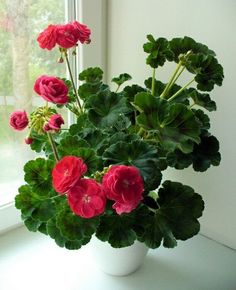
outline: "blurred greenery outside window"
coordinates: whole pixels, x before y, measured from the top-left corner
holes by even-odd
[[[29,113],[37,106],[44,103],[38,95],[33,91],[33,86],[36,78],[43,74],[64,77],[66,72],[65,65],[56,63],[59,56],[58,48],[50,51],[40,49],[36,40],[39,33],[50,23],[65,23],[65,0],[4,0],[0,2],[0,205],[6,204],[12,201],[17,191],[18,186],[22,184],[23,176],[23,165],[29,159],[33,157],[30,147],[24,143],[24,139],[27,135],[28,131],[18,132],[11,129],[9,125],[9,117],[11,112],[15,110],[24,110]],[[67,112],[65,111],[62,116],[67,120]]]

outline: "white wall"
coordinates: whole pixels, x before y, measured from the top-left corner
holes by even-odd
[[[145,55],[141,46],[146,40],[146,35],[152,33],[156,38],[162,36],[168,38],[187,35],[198,41],[206,44],[217,53],[218,58],[225,70],[225,79],[222,87],[217,87],[211,96],[218,103],[218,112],[211,113],[212,121],[212,127],[211,132],[217,136],[221,144],[222,162],[220,167],[211,168],[206,174],[196,173],[191,170],[180,171],[170,170],[166,175],[172,178],[193,186],[195,190],[203,195],[206,205],[204,215],[201,221],[202,227],[201,232],[210,237],[231,247],[236,248],[236,146],[236,72],[236,30],[236,0],[230,0],[149,0],[108,0],[108,81],[113,76],[125,72],[130,73],[133,77],[133,81],[142,84],[144,79],[151,75],[151,71],[145,64]],[[157,77],[162,76],[164,81],[171,71],[157,72]]]

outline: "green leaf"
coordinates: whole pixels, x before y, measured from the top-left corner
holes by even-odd
[[[88,118],[87,114],[83,113],[77,117],[77,123],[70,126],[69,131],[70,135],[75,136],[73,135],[83,136],[83,133],[87,131],[89,128],[89,132],[93,127],[92,123],[88,120]]]
[[[100,83],[94,83],[96,84],[90,83],[85,83],[80,86],[78,90],[79,97],[83,100],[85,101],[85,107],[87,103],[91,97],[92,99],[94,95],[95,95],[101,91],[107,90],[109,88],[108,85],[102,84],[102,82]]]
[[[108,241],[111,245],[112,247],[117,248],[126,247],[132,245],[136,239],[136,235],[133,229],[132,228],[132,219],[130,215],[128,215],[122,214],[124,215],[103,216],[101,217],[100,222],[100,223],[96,232],[96,236],[101,240],[104,241]]]
[[[42,221],[43,222],[47,221],[51,218],[56,214],[56,208],[54,202],[50,199],[44,199],[46,200],[41,201],[32,213],[32,218],[36,220]]]
[[[174,61],[178,63],[180,59],[188,71],[196,75],[195,80],[197,83],[197,88],[202,91],[211,91],[215,85],[221,86],[224,77],[223,70],[222,66],[220,65],[215,57],[215,53],[211,50],[205,45],[198,43],[188,36],[183,38],[175,38],[170,41],[169,44],[171,50],[174,54]]]
[[[210,166],[210,165],[217,166],[219,165],[221,160],[221,156],[219,152],[219,143],[215,136],[204,136],[202,137],[201,138],[201,143],[196,146],[195,144],[194,149],[192,154],[193,162],[193,170],[202,172],[207,170]]]
[[[31,134],[31,138],[33,138],[33,142],[30,145],[31,149],[36,152],[39,153],[42,151],[45,145],[48,141],[47,135],[45,134],[40,135],[38,134],[34,131],[32,131]]]
[[[127,133],[129,134],[122,132],[118,132],[114,134],[109,138],[109,144],[112,145],[116,143],[121,141],[124,142],[129,143],[136,140],[140,140],[140,136],[136,134]]]
[[[189,154],[185,154],[178,150],[173,151],[175,152],[168,153],[167,158],[168,165],[177,169],[182,169],[187,167],[192,164],[194,170],[202,172],[207,170],[211,165],[215,166],[219,165],[221,160],[221,156],[219,152],[219,143],[217,139],[213,136],[203,135],[199,144],[194,145],[193,152]]]
[[[200,125],[196,119],[192,111],[182,104],[172,104],[165,100],[157,97],[155,97],[148,93],[138,93],[135,97],[134,106],[138,108],[141,114],[137,117],[137,121],[140,126],[147,130],[155,131],[159,138],[158,138],[161,143],[166,150],[172,151],[178,148],[182,151],[186,153],[193,151],[193,142],[198,143],[200,142]]]
[[[177,149],[178,150],[172,151],[174,152],[169,152],[167,155],[167,161],[168,165],[175,168],[180,170],[189,167],[192,163],[192,154],[185,154],[181,151]]]
[[[84,239],[80,240],[79,239],[71,240],[68,239],[63,236],[60,231],[56,224],[56,220],[55,218],[50,220],[47,223],[47,231],[51,238],[55,240],[56,244],[61,247],[64,247],[70,250],[75,250],[79,249],[90,241],[90,237],[85,237]]]
[[[170,48],[171,50],[174,54],[174,61],[178,63],[179,61],[179,57],[183,54],[185,54],[190,51],[195,54],[200,53],[206,55],[210,55],[215,56],[215,52],[211,50],[205,45],[197,42],[193,39],[189,37],[186,36],[182,38],[173,38],[169,43]]]
[[[58,147],[58,152],[62,158],[63,157],[69,155],[77,155],[79,150],[80,150],[80,147],[88,147],[89,145],[85,140],[81,139],[80,139],[76,136],[67,136],[66,138],[61,141],[59,146]]]
[[[108,88],[108,86],[102,83],[103,73],[103,72],[99,67],[95,67],[93,68],[89,68],[85,70],[79,74],[79,80],[84,81],[86,82],[80,86],[78,90],[79,97],[86,102],[89,98],[96,94],[100,91],[104,90]]]
[[[147,39],[150,41],[146,43],[143,46],[144,51],[149,54],[147,58],[146,59],[146,63],[152,67],[152,68],[156,68],[159,66],[163,66],[166,60],[172,60],[173,58],[173,53],[171,50],[169,46],[169,42],[164,38],[159,38],[155,40],[152,35],[147,35]]]
[[[56,217],[56,226],[59,228],[62,235],[69,240],[82,240],[87,237],[91,237],[92,235],[96,230],[98,226],[99,222],[99,218],[97,217],[86,219],[78,216],[71,212],[70,208],[66,206],[66,208],[60,211]]]
[[[97,156],[94,150],[89,148],[79,148],[77,151],[77,155],[75,156],[81,157],[87,166],[88,168],[88,174],[91,174],[98,170],[101,170],[102,163],[101,158]]]
[[[161,181],[162,175],[160,170],[158,166],[159,161],[158,160],[158,156],[157,151],[155,147],[151,145],[149,145],[145,142],[140,140],[135,140],[130,143],[124,142],[118,142],[112,145],[104,152],[103,157],[107,165],[114,164],[124,164],[134,166],[138,168],[144,180],[145,184],[145,188],[149,190],[156,189]]]
[[[79,80],[82,81],[86,81],[86,83],[99,83],[102,79],[103,75],[103,71],[98,67],[91,67],[86,69],[79,74]]]
[[[38,204],[39,200],[39,199],[38,195],[34,193],[29,185],[23,185],[18,189],[19,193],[15,198],[15,205],[17,209],[20,209],[24,218],[30,217],[33,211]]]
[[[201,135],[206,134],[207,134],[207,132],[210,128],[210,120],[208,116],[209,115],[207,115],[200,109],[197,110],[193,109],[192,110],[194,113],[196,118],[199,122],[201,129]]]
[[[188,90],[188,91],[195,104],[204,108],[209,111],[215,111],[216,109],[216,103],[212,100],[210,98],[209,94],[203,93],[199,93],[196,89],[192,88]]]
[[[41,226],[41,222],[37,220],[33,220],[35,219],[28,217],[30,218],[28,218],[25,220],[24,221],[25,226],[26,226],[29,231],[36,232],[39,228]]]
[[[44,222],[48,220],[53,217],[56,213],[56,208],[54,200],[49,198],[43,198],[35,193],[31,188],[29,185],[24,185],[19,188],[19,193],[15,198],[15,204],[16,208],[21,210],[22,215],[22,219],[25,220],[29,219],[29,224],[31,219],[35,221],[42,222]]]
[[[131,110],[127,107],[126,103],[126,99],[125,99],[122,94],[119,94],[108,91],[110,90],[106,90],[101,92],[100,92],[92,97],[89,102],[89,108],[90,108],[88,113],[89,119],[96,127],[106,128],[107,127],[111,127],[118,121],[121,114],[125,114],[129,112]]]
[[[140,219],[141,226],[135,230],[138,235],[138,239],[143,242],[145,242],[148,247],[152,248],[156,248],[160,246],[162,239],[164,247],[172,248],[177,245],[177,239],[184,240],[191,238],[199,232],[200,225],[197,219],[201,216],[204,208],[204,203],[201,196],[198,194],[190,187],[177,182],[165,181],[157,194],[159,195],[158,201],[159,209],[154,213],[149,212],[143,208],[142,211],[147,213],[144,215],[144,223]]]
[[[56,244],[61,247],[64,247],[67,240],[66,238],[62,236],[59,229],[56,225],[56,218],[51,218],[47,223],[47,230],[48,234],[51,238],[55,240]]]
[[[201,217],[204,207],[204,203],[201,196],[195,192],[190,186],[184,185],[178,182],[166,181],[162,184],[162,188],[160,188],[158,194],[159,195],[158,202],[159,206],[160,204],[160,209],[157,211],[162,215],[168,217],[169,220],[173,222],[175,221],[177,222],[180,220],[187,220],[191,218],[197,218]]]
[[[44,196],[48,196],[48,194],[51,190],[52,186],[52,179],[51,174],[54,164],[54,162],[50,160],[46,160],[42,158],[37,158],[36,160],[32,160],[26,163],[24,167],[25,177],[24,177],[26,182],[31,186],[33,191],[34,191],[38,194]]]
[[[201,90],[202,91],[209,91],[213,90],[215,84],[216,85],[221,86],[224,78],[223,70],[222,66],[218,63],[217,59],[210,55],[211,56],[199,55],[190,55],[188,59],[189,63],[186,67],[190,72],[194,72],[196,74],[195,79],[197,83],[197,89]]]
[[[136,85],[131,85],[133,86],[127,86],[124,88],[125,96],[129,103],[134,101],[134,98],[137,93],[146,91],[146,89],[145,89],[140,86]]]
[[[115,83],[119,86],[120,86],[125,82],[132,79],[132,78],[129,74],[125,73],[121,74],[117,77],[112,78],[112,79],[111,81]]]

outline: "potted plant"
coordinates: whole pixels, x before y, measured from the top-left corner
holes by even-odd
[[[57,245],[72,250],[78,249],[89,242],[94,235],[103,242],[107,242],[114,248],[129,247],[137,240],[151,249],[158,248],[161,244],[170,249],[177,245],[177,240],[186,240],[199,233],[200,225],[198,219],[202,215],[204,204],[202,197],[189,186],[176,181],[162,180],[162,172],[171,166],[179,170],[192,166],[194,171],[201,172],[206,171],[211,165],[216,166],[220,164],[219,142],[210,132],[210,120],[206,112],[216,111],[216,104],[210,97],[209,93],[216,85],[221,86],[223,79],[223,68],[218,62],[214,52],[205,45],[197,42],[189,37],[168,39],[162,38],[155,39],[151,34],[147,36],[148,41],[142,46],[147,54],[146,62],[153,70],[152,76],[140,84],[124,85],[132,78],[126,72],[111,80],[118,86],[114,92],[103,81],[103,71],[97,67],[85,69],[78,75],[79,85],[77,89],[69,66],[68,51],[76,52],[78,42],[90,43],[90,29],[77,21],[63,25],[49,25],[38,37],[38,42],[41,48],[50,50],[58,46],[60,53],[59,63],[66,63],[70,74],[70,80],[45,75],[39,76],[35,82],[34,91],[46,101],[45,105],[37,108],[29,115],[24,111],[13,112],[10,117],[10,124],[14,129],[21,130],[29,126],[30,130],[25,142],[41,156],[29,161],[24,166],[25,184],[21,186],[15,200],[15,207],[21,211],[25,226],[31,231],[38,231],[54,239]],[[176,68],[167,83],[156,80],[155,72],[167,62],[176,62]],[[62,128],[64,121],[58,111],[64,106],[76,116],[76,122],[68,128]],[[187,72],[191,79],[186,85],[178,85],[177,82],[182,74]]]

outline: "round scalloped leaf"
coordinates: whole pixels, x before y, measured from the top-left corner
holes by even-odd
[[[97,228],[99,223],[99,218],[97,217],[92,218],[88,219],[83,218],[76,215],[67,207],[60,211],[56,217],[56,225],[59,229],[61,233],[66,239],[71,240],[82,240],[87,237],[91,237],[93,235]]]
[[[173,167],[179,170],[189,167],[192,163],[192,154],[185,154],[181,151],[180,150],[176,150],[172,152],[169,152],[167,155],[167,159],[166,159],[169,166]]]
[[[216,103],[212,100],[210,99],[210,95],[205,93],[200,93],[195,89],[194,88],[190,88],[188,91],[189,94],[192,99],[193,99],[194,103],[195,104],[204,108],[209,111],[214,111],[218,108],[216,108]]]
[[[198,55],[189,55],[188,60],[186,67],[189,71],[195,74],[196,74],[195,79],[197,83],[197,89],[201,90],[202,91],[209,91],[213,90],[215,84],[216,85],[221,86],[223,81],[224,76],[222,67],[218,62],[216,58],[215,58],[211,55],[206,55],[200,54]]]
[[[38,206],[39,200],[39,196],[35,193],[34,193],[29,185],[23,185],[18,189],[19,193],[15,198],[15,207],[20,210],[21,210],[22,216],[25,218],[30,217],[35,208]]]
[[[108,241],[111,245],[112,247],[117,248],[126,247],[132,245],[136,239],[136,235],[133,229],[132,230],[133,221],[131,215],[128,216],[123,214],[124,215],[102,216],[100,219],[100,223],[96,232],[96,236],[101,240],[104,241]]]
[[[138,239],[143,242],[145,242],[148,247],[152,248],[156,248],[160,246],[162,239],[163,241],[163,247],[172,248],[177,245],[177,239],[184,240],[191,238],[199,232],[200,225],[197,219],[201,216],[204,208],[204,203],[201,196],[198,194],[190,187],[177,182],[165,181],[162,188],[159,189],[159,193],[158,203],[159,207],[154,214],[147,211],[144,221],[140,220],[141,225],[138,226],[143,230],[138,230]]]
[[[185,54],[190,51],[194,53],[202,53],[202,54],[215,56],[215,52],[211,50],[205,45],[197,42],[193,39],[190,37],[186,36],[182,38],[173,38],[169,43],[170,48],[174,54],[174,58],[175,62],[178,62],[179,61],[179,57],[181,54]]]
[[[67,136],[65,139],[61,140],[60,144],[57,149],[58,149],[58,152],[60,155],[62,157],[70,155],[75,155],[75,157],[78,153],[78,149],[79,151],[80,147],[89,147],[89,145],[85,140],[81,139],[80,139],[76,136]]]
[[[143,45],[144,52],[148,53],[149,54],[147,58],[146,59],[146,63],[152,67],[152,68],[156,68],[159,66],[163,66],[167,59],[168,60],[172,60],[174,55],[169,46],[169,41],[164,38],[159,38],[155,40],[152,35],[147,35],[148,42]]]
[[[127,107],[126,103],[126,99],[125,99],[122,94],[119,94],[108,91],[110,90],[107,90],[100,92],[92,97],[89,101],[89,109],[90,107],[88,114],[89,120],[97,127],[105,128],[110,127],[112,128],[114,124],[118,121],[121,114],[125,114],[129,112],[131,110]]]
[[[85,81],[87,83],[97,83],[101,81],[103,76],[103,71],[98,67],[90,67],[86,69],[79,74],[79,80],[81,81]]]
[[[146,91],[147,90],[138,85],[133,85],[131,86],[127,86],[124,88],[125,96],[128,101],[129,102],[133,102],[134,100],[134,98],[137,93]]]
[[[51,190],[52,188],[52,179],[51,174],[53,167],[55,163],[51,160],[46,160],[42,158],[37,158],[36,160],[32,160],[27,162],[24,167],[25,176],[24,177],[25,181],[31,186],[33,191],[34,191],[38,194],[46,197]]]
[[[121,74],[117,77],[112,78],[112,79],[111,81],[115,83],[119,86],[120,86],[125,82],[130,80],[133,78],[129,75],[130,74],[125,73]]]
[[[47,232],[51,238],[55,240],[56,244],[61,247],[64,247],[71,250],[75,250],[79,249],[90,241],[90,237],[85,237],[84,239],[80,240],[70,240],[64,237],[61,233],[59,229],[56,224],[56,219],[54,218],[50,220],[49,220],[46,225]]]
[[[138,93],[135,97],[134,105],[142,113],[137,117],[137,121],[139,125],[148,130],[155,130],[159,136],[159,140],[162,145],[171,152],[177,148],[186,153],[193,151],[193,142],[198,143],[200,142],[200,125],[196,119],[193,112],[184,105],[179,103],[172,104],[165,100],[157,97],[155,97],[148,93]]]
[[[194,146],[194,150],[192,154],[193,164],[193,170],[202,172],[207,170],[211,165],[215,166],[219,165],[221,160],[221,156],[219,152],[219,142],[216,137],[212,136],[202,136],[201,139],[201,143],[197,145]]]

